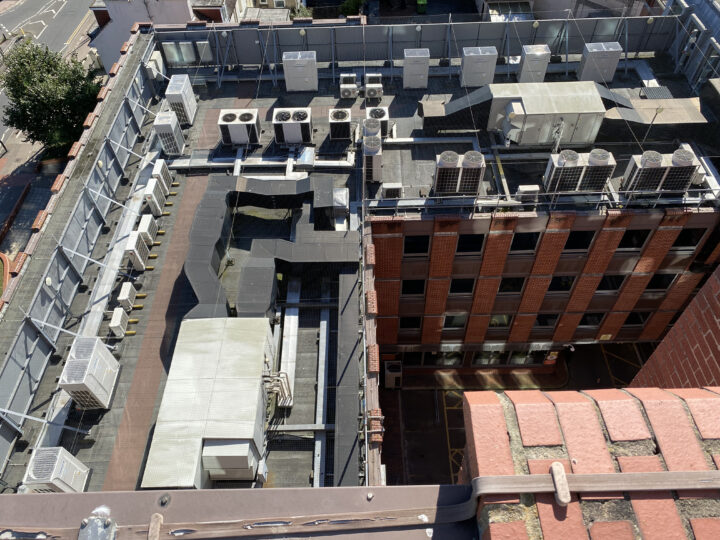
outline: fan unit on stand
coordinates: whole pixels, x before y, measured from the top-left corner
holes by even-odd
[[[340,75],[340,95],[341,99],[354,99],[358,97],[357,76],[354,74],[350,74],[346,73]]]
[[[351,137],[351,109],[330,109],[329,114],[330,136],[331,140],[349,140]]]
[[[389,132],[389,120],[390,120],[388,107],[374,107],[366,109],[366,119],[374,119],[380,121],[381,131],[381,137],[387,137]]]

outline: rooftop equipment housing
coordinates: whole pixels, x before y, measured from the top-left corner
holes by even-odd
[[[42,447],[34,449],[27,467],[23,481],[23,485],[32,493],[53,493],[57,492],[72,493],[84,492],[86,486],[90,469],[62,447]]]
[[[197,111],[197,102],[192,87],[189,75],[183,74],[181,75],[172,75],[165,92],[165,96],[170,107],[175,113],[181,125],[192,125]]]
[[[259,144],[261,131],[260,120],[257,109],[221,109],[218,119],[218,128],[221,136],[221,140],[224,145],[240,145]]]
[[[551,56],[550,48],[545,44],[540,45],[523,45],[522,52],[518,72],[517,79],[519,83],[539,83],[543,82]]]
[[[108,409],[110,404],[119,372],[119,363],[99,337],[76,337],[71,347],[70,353],[62,372],[58,386],[70,394],[78,409]]]
[[[125,249],[125,253],[134,269],[139,271],[143,271],[146,269],[149,256],[149,250],[147,245],[137,231],[133,231],[128,236]]]
[[[577,73],[578,79],[582,81],[593,81],[603,83],[608,83],[612,81],[623,52],[621,45],[617,42],[601,42],[597,43],[586,43],[584,47],[581,61]]]
[[[132,282],[127,281],[122,283],[118,296],[117,300],[119,305],[128,312],[132,310],[135,303],[137,293],[135,288]]]
[[[329,114],[330,140],[349,140],[351,137],[351,109],[330,109]]]
[[[364,136],[362,146],[363,154],[363,177],[365,182],[382,182],[382,139],[378,136]]]
[[[157,222],[151,214],[143,214],[140,219],[137,230],[140,236],[148,246],[152,246],[155,240],[158,230]]]
[[[172,186],[173,180],[169,169],[165,160],[161,159],[157,159],[154,164],[151,176],[159,182],[164,195],[168,195]]]
[[[632,156],[624,174],[620,190],[636,192],[657,192],[666,191],[671,196],[680,197],[689,189],[692,183],[696,181],[700,162],[689,148],[681,147],[672,154],[663,154],[653,151],[647,151],[640,155]]]
[[[122,307],[118,307],[113,310],[109,326],[109,328],[115,337],[120,338],[125,336],[129,319],[127,312]]]
[[[340,76],[340,95],[341,99],[354,99],[358,97],[357,75],[354,73],[341,73]]]
[[[449,194],[453,194],[457,193],[459,189],[461,168],[460,167],[460,157],[455,151],[446,151],[436,157],[436,167],[434,185],[433,190],[436,195]]]
[[[616,165],[615,159],[611,153],[603,149],[597,148],[588,153],[580,154],[571,149],[564,150],[558,154],[551,154],[543,180],[545,191],[549,193],[561,192],[566,193],[581,191],[602,192],[605,188],[607,182],[613,175]]]
[[[420,49],[404,49],[403,76],[403,89],[424,89],[428,86],[430,51],[426,48]]]
[[[460,167],[461,165],[461,175],[458,190],[459,194],[472,195],[476,195],[481,194],[482,188],[482,182],[484,178],[486,166],[485,160],[482,153],[474,150],[465,153],[461,158]]]
[[[318,91],[318,73],[316,57],[316,51],[289,51],[283,53],[283,70],[285,79],[286,89],[289,92],[295,92]]]
[[[164,111],[158,113],[155,118],[153,126],[160,140],[162,148],[165,154],[172,157],[181,155],[184,149],[185,142],[181,127],[176,114],[174,111]]]
[[[383,95],[382,75],[375,73],[369,73],[364,76],[364,94],[366,99],[380,99]]]
[[[493,46],[488,47],[467,47],[463,48],[461,64],[461,81],[460,83],[462,87],[475,87],[487,85],[493,82],[498,55],[497,49]]]
[[[143,199],[153,216],[157,218],[162,215],[164,206],[166,201],[166,197],[162,188],[162,182],[159,182],[154,176],[148,179],[144,192]]]
[[[310,108],[276,108],[273,112],[273,124],[276,143],[283,145],[298,145],[303,144],[308,145],[312,144],[313,131],[312,126],[312,113]]]
[[[380,122],[381,132],[381,137],[387,137],[389,132],[390,127],[390,123],[389,107],[370,107],[366,109],[366,119],[375,119]]]

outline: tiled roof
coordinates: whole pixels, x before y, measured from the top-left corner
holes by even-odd
[[[715,470],[720,468],[720,387],[668,390],[645,388],[545,392],[538,390],[465,393],[464,406],[467,446],[460,480],[467,482],[474,476],[548,474],[551,463],[557,461],[563,464],[567,473],[584,474],[634,472]],[[479,526],[488,539],[521,538],[568,539],[625,539],[720,538],[720,490],[674,492],[588,493],[574,494],[568,507],[558,506],[552,493],[514,497],[483,497],[478,510]]]

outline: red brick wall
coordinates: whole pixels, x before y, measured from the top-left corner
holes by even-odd
[[[710,277],[667,334],[651,357],[629,386],[635,387],[656,386],[667,388],[694,387],[720,384],[720,267]],[[643,337],[651,338],[655,334],[660,335],[675,312],[656,312],[646,326]],[[687,289],[692,282],[697,283],[694,278],[685,273],[672,288]],[[672,289],[666,301],[674,305]]]

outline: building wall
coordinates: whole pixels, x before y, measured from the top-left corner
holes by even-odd
[[[705,274],[691,266],[699,254],[706,258],[704,245],[715,230],[720,215],[715,209],[686,209],[537,213],[533,212],[478,214],[468,220],[457,216],[392,218],[380,217],[370,218],[375,257],[374,284],[378,300],[378,341],[382,353],[412,353],[412,365],[461,366],[472,368],[474,356],[479,364],[493,362],[476,351],[554,349],[569,343],[652,341],[660,339],[668,323],[685,304]],[[564,249],[572,232],[577,241],[579,231],[587,231],[593,240],[583,249]],[[406,253],[409,237],[427,237],[427,252],[414,254]],[[469,235],[482,235],[482,247],[478,252],[466,251]],[[536,233],[536,247],[523,250],[519,240],[528,237],[527,233]],[[629,230],[632,237],[647,234],[641,244],[628,248],[625,233]],[[699,234],[696,245],[678,246],[691,231]],[[569,290],[556,291],[557,285],[560,277],[573,279]],[[453,355],[450,359],[426,354],[441,350]],[[542,315],[548,326],[537,326],[538,314]]]

